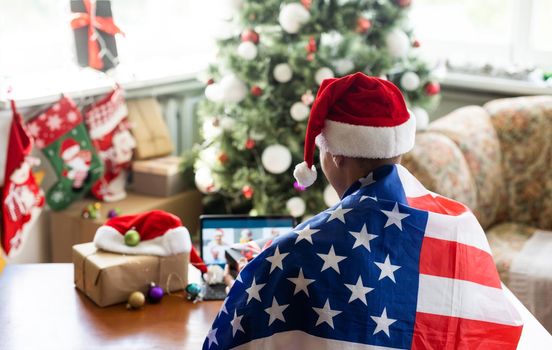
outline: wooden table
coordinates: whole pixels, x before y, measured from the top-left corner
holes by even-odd
[[[0,276],[0,349],[133,349],[177,349],[189,350],[200,349],[214,319],[221,305],[221,301],[206,301],[195,304],[183,299],[182,293],[178,296],[165,296],[159,305],[145,305],[141,310],[128,311],[123,304],[101,309],[73,286],[73,264],[30,264],[28,265],[8,265]],[[192,281],[198,275],[195,268],[190,267]]]

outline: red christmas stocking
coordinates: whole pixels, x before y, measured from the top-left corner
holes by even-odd
[[[7,160],[5,170],[5,181],[2,196],[2,246],[7,256],[13,256],[21,247],[27,232],[24,227],[40,213],[40,209],[44,204],[44,195],[36,183],[31,169],[39,161],[29,156],[32,149],[32,141],[23,125],[22,117],[16,110],[14,102],[12,100],[13,119],[10,131],[7,150]]]
[[[100,200],[107,201],[116,201],[126,197],[125,184],[126,186],[127,173],[136,143],[129,130],[129,123],[127,119],[128,113],[124,97],[124,93],[122,89],[118,87],[102,99],[87,108],[84,112],[84,119],[86,124],[92,141],[104,166],[104,175],[93,186],[91,190],[92,194]]]

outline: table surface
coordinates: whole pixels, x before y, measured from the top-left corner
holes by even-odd
[[[165,296],[159,305],[145,305],[141,310],[127,310],[123,304],[104,308],[100,308],[73,287],[73,264],[30,264],[28,265],[8,265],[0,276],[0,350],[9,349],[157,349],[180,349],[191,350],[200,349],[207,333],[221,306],[222,301],[206,301],[195,304],[184,299],[183,294]],[[507,295],[521,315],[524,321],[524,327],[518,350],[552,349],[552,337],[510,291],[506,289]],[[190,281],[198,281],[200,272],[190,266]]]
[[[74,287],[72,264],[29,264],[27,265],[8,265],[0,276],[0,349],[165,349],[200,349],[207,333],[221,306],[222,301],[206,301],[195,304],[184,299],[183,292],[165,296],[159,305],[145,305],[141,310],[127,310],[123,304],[104,308],[100,308]],[[189,279],[194,280],[194,272],[195,268],[189,267],[192,274]]]

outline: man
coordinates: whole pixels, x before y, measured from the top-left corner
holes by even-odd
[[[316,172],[313,162],[315,143],[319,146],[322,171],[342,199],[339,203],[298,226],[292,232],[276,238],[272,245],[242,269],[204,343],[204,349],[477,349],[516,349],[522,328],[519,315],[506,299],[483,231],[472,213],[462,204],[430,192],[399,164],[401,156],[414,146],[415,120],[408,111],[400,91],[390,82],[357,73],[338,79],[328,79],[323,82],[311,111],[305,142],[304,162],[296,167],[294,174],[302,185],[309,186],[316,180]]]
[[[207,263],[215,263],[224,264],[225,260],[225,250],[230,246],[223,240],[224,232],[221,228],[216,228],[214,235],[213,240],[208,243],[206,248],[210,252],[211,256],[210,259],[207,259]]]

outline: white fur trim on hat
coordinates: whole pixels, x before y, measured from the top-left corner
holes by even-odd
[[[297,164],[294,170],[293,174],[298,183],[304,187],[308,187],[312,185],[315,181],[317,177],[317,173],[316,169],[314,165],[309,169],[308,164],[304,161],[298,164]]]
[[[348,124],[326,119],[324,128],[321,133],[316,138],[316,145],[321,148],[327,150],[330,154],[351,157],[378,159],[390,158],[398,156],[408,152],[413,148],[415,140],[416,124],[414,115],[410,112],[410,118],[404,123],[394,127],[374,127]]]
[[[97,229],[94,239],[94,242],[97,248],[112,252],[124,254],[144,255],[168,256],[191,251],[191,242],[188,230],[182,226],[167,230],[165,234],[150,240],[141,241],[137,246],[127,246],[124,241],[124,235],[120,233],[111,226],[103,225]]]

